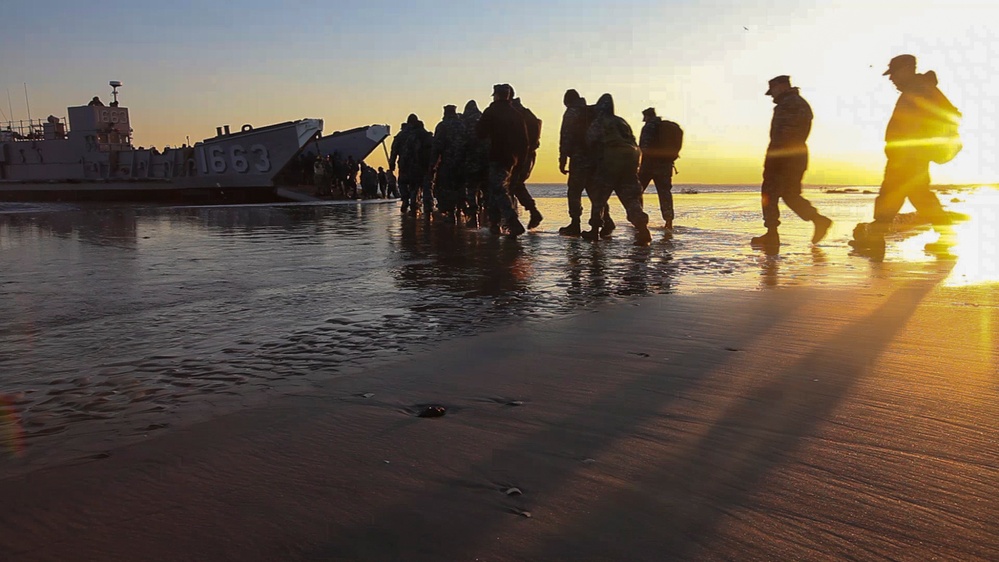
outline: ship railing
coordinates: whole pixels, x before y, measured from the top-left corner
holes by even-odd
[[[11,120],[0,123],[0,141],[22,141],[45,140],[47,129],[53,132],[54,138],[60,138],[65,137],[67,129],[66,118],[53,118],[47,119]]]

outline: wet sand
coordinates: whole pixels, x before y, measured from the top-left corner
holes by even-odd
[[[893,559],[993,560],[999,547],[999,384],[996,328],[999,324],[999,300],[993,287],[946,287],[954,262],[932,261],[921,265],[882,263],[885,275],[861,290],[841,287],[787,287],[766,291],[652,296],[598,306],[589,312],[455,339],[394,365],[374,368],[361,377],[342,377],[311,390],[175,431],[79,464],[52,467],[1,481],[0,541],[9,560],[789,560]],[[447,406],[444,418],[416,417],[426,403]]]
[[[891,241],[885,264],[849,255],[844,238],[870,208],[869,195],[815,194],[816,203],[837,221],[827,241],[810,247],[808,224],[788,218],[779,255],[753,250],[744,243],[758,228],[758,198],[748,193],[711,193],[677,196],[681,227],[672,238],[659,233],[651,248],[633,248],[629,225],[599,245],[557,236],[565,200],[541,199],[544,226],[516,242],[399,217],[394,205],[72,210],[0,216],[0,252],[9,268],[0,283],[11,304],[0,313],[0,450],[0,560],[350,560],[992,559],[999,550],[999,447],[998,321],[995,190],[956,194],[949,205],[976,217],[961,227],[953,256],[926,253],[932,230]],[[442,418],[417,417],[431,403],[448,407]]]

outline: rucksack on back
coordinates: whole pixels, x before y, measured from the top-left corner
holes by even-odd
[[[665,158],[669,160],[676,160],[682,148],[683,138],[683,129],[676,123],[671,121],[663,120],[659,125],[657,133],[657,151]]]
[[[954,159],[963,148],[963,144],[961,140],[959,130],[961,114],[955,109],[954,114],[949,116],[938,128],[937,136],[932,147],[931,160],[937,164],[944,164]]]

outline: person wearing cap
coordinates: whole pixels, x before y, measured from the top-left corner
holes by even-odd
[[[961,114],[937,87],[938,81],[935,72],[916,73],[916,57],[909,53],[893,57],[883,75],[888,77],[900,93],[885,133],[885,152],[887,159],[883,180],[874,207],[874,223],[862,223],[854,230],[854,239],[850,243],[855,249],[878,259],[883,258],[885,249],[884,235],[890,230],[893,221],[907,197],[919,214],[931,222],[938,231],[951,222],[951,217],[943,208],[938,198],[930,189],[929,162],[947,162],[961,147],[956,133]]]
[[[103,107],[104,103],[100,100],[99,96],[94,96],[90,102],[89,101],[88,106],[92,106]]]
[[[672,192],[672,175],[677,154],[665,154],[666,150],[659,145],[660,128],[665,126],[661,117],[656,114],[655,108],[650,107],[642,111],[644,124],[639,139],[639,146],[642,155],[638,178],[643,194],[650,182],[654,182],[660,204],[660,211],[665,224],[665,229],[670,232],[673,228],[674,212]]]
[[[505,220],[510,237],[518,236],[526,231],[515,210],[510,189],[511,177],[518,164],[528,158],[529,142],[527,128],[522,113],[512,106],[512,89],[507,84],[496,84],[493,89],[493,102],[487,107],[476,125],[476,132],[478,137],[489,141],[488,192],[493,223],[492,228],[498,227],[498,219]]]
[[[593,117],[593,111],[575,89],[568,89],[564,95],[563,101],[566,108],[562,118],[559,147],[559,169],[562,174],[567,175],[567,195],[570,224],[559,229],[559,234],[565,236],[580,236],[582,231],[580,225],[583,212],[582,195],[592,177],[594,171],[592,154],[586,148],[586,133]],[[609,212],[609,206],[604,206],[602,231],[609,234],[615,227]]]
[[[649,246],[652,238],[648,226],[649,217],[643,210],[642,195],[637,176],[640,155],[636,140],[629,124],[622,118],[615,115],[613,97],[606,92],[596,101],[594,119],[587,131],[586,138],[588,148],[594,156],[595,173],[588,189],[591,206],[590,230],[580,234],[584,239],[595,241],[599,239],[604,225],[602,210],[607,204],[610,195],[616,193],[636,231],[634,245]]]
[[[435,181],[434,192],[437,198],[439,209],[450,223],[459,223],[459,218],[457,210],[460,199],[460,179],[464,138],[462,124],[456,111],[456,105],[445,105],[442,119],[435,129],[433,140],[429,174]]]
[[[808,151],[806,142],[810,132],[813,116],[810,106],[800,95],[798,87],[791,87],[790,76],[782,75],[769,80],[769,89],[764,94],[771,96],[775,105],[770,130],[770,142],[766,153],[761,190],[762,208],[766,233],[751,239],[751,245],[769,247],[780,245],[778,230],[780,213],[778,203],[780,199],[801,218],[814,224],[812,243],[816,244],[824,238],[833,221],[819,213],[809,201],[802,196],[802,179],[808,164]]]

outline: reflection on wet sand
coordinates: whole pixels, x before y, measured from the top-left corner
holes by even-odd
[[[6,408],[0,412],[1,449],[26,451],[14,464],[0,465],[0,472],[18,470],[46,456],[91,451],[96,444],[142,435],[243,406],[267,395],[305,389],[339,375],[354,374],[454,338],[517,323],[562,317],[596,305],[654,294],[707,292],[723,288],[756,290],[798,284],[849,284],[862,289],[878,278],[926,278],[939,260],[921,251],[918,261],[903,261],[905,239],[883,264],[849,256],[844,237],[859,195],[823,194],[816,198],[840,225],[821,246],[809,246],[807,230],[790,226],[777,253],[751,249],[746,242],[756,226],[758,197],[751,193],[677,197],[684,219],[671,238],[658,233],[651,247],[634,247],[628,227],[613,239],[593,243],[542,229],[515,240],[400,215],[395,204],[165,208],[121,207],[0,215],[0,246],[6,271],[0,281],[7,305],[0,309],[0,388]],[[990,208],[969,193],[966,206],[980,205],[975,219],[957,228],[953,279],[990,279],[996,245],[988,242]],[[539,198],[539,209],[556,224],[565,200]]]
[[[59,454],[76,450],[63,444],[106,436],[140,436],[244,405],[268,393],[293,391],[388,361],[446,339],[475,333],[509,323],[562,316],[598,302],[669,290],[675,273],[668,253],[616,243],[596,245],[541,234],[517,241],[397,216],[396,206],[366,205],[353,207],[319,206],[86,210],[38,216],[22,215],[0,218],[13,275],[3,283],[13,305],[0,310],[0,339],[10,353],[0,357],[1,391],[15,397],[25,444],[35,453]]]

